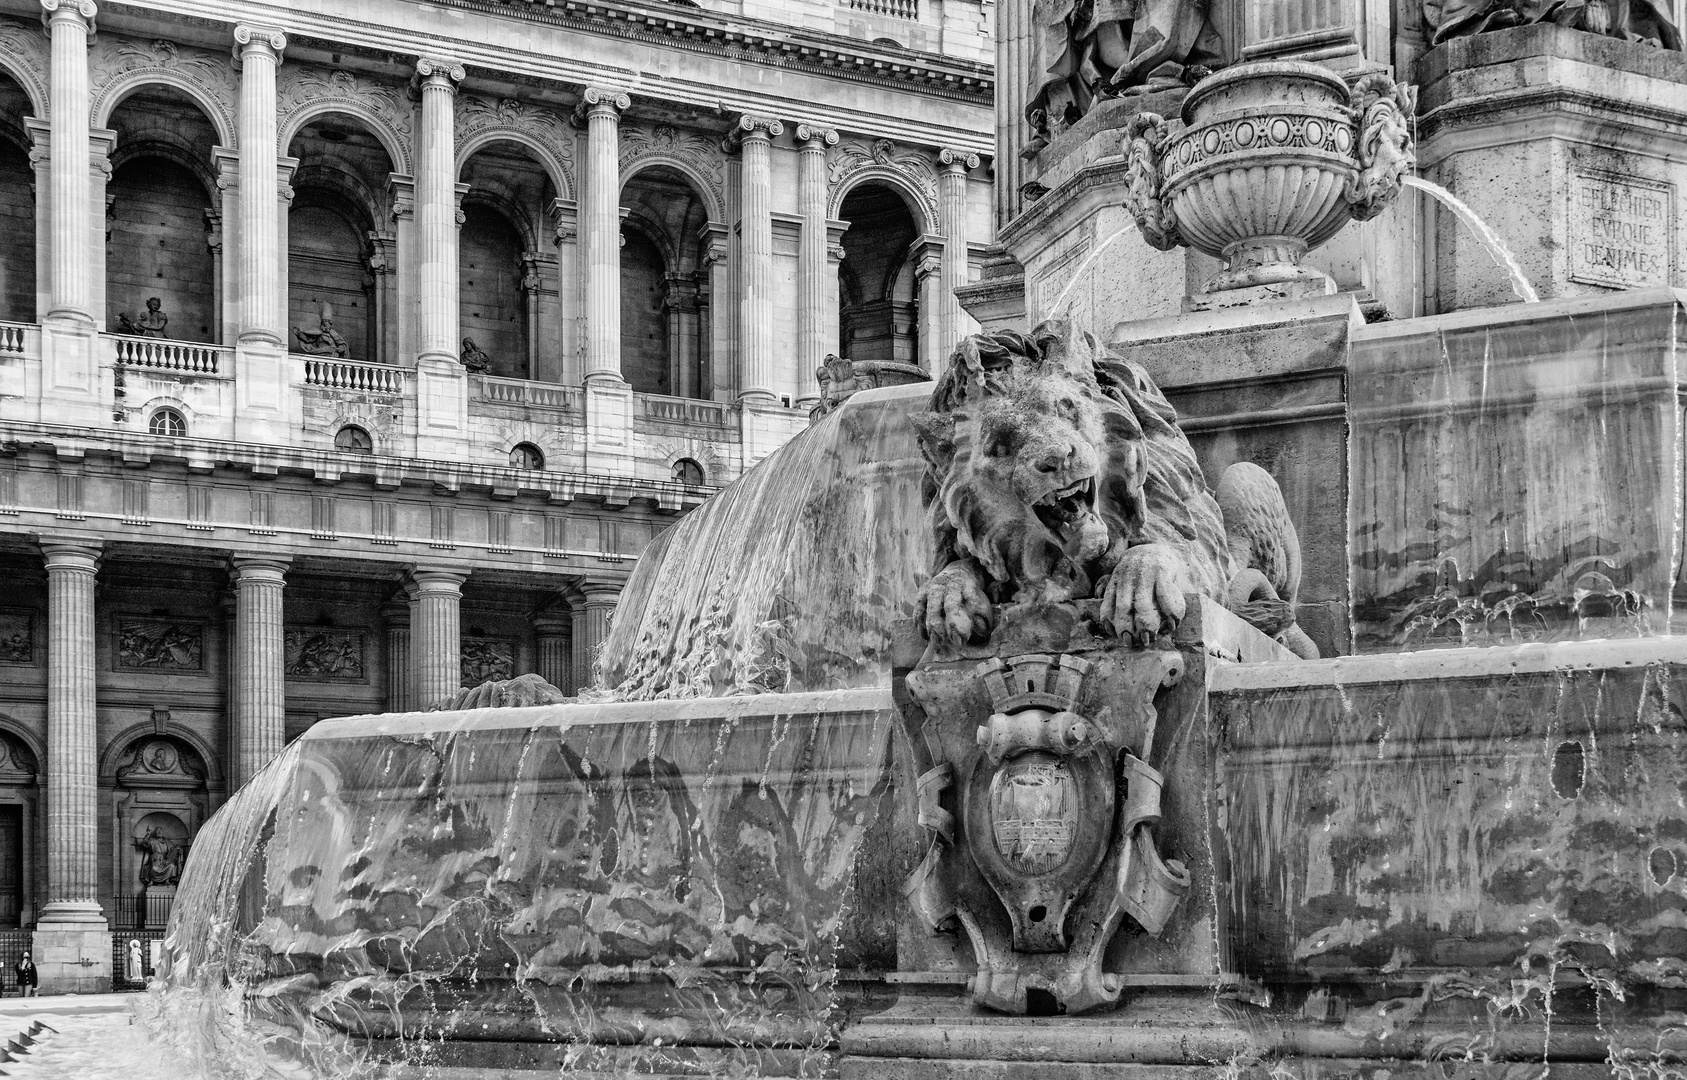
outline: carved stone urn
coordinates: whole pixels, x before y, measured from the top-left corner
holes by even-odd
[[[1408,119],[1413,110],[1413,91],[1380,75],[1365,76],[1351,91],[1342,77],[1317,64],[1295,61],[1259,61],[1237,64],[1204,79],[1189,92],[1182,107],[1182,130],[1174,132],[1160,115],[1141,112],[1127,127],[1128,191],[1125,203],[1149,243],[1162,250],[1186,245],[1225,261],[1225,268],[1205,285],[1206,292],[1301,283],[1324,287],[1325,275],[1300,263],[1306,252],[1330,240],[1349,220],[1369,220],[1385,208],[1416,165]]]

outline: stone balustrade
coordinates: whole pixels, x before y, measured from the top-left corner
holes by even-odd
[[[106,335],[112,344],[116,362],[124,366],[200,376],[227,376],[228,368],[224,361],[233,351],[224,347],[181,341],[112,334]],[[0,351],[12,351],[4,348],[4,338],[0,336]]]
[[[641,394],[636,396],[643,402],[643,415],[649,419],[667,422],[718,427],[726,427],[730,421],[730,410],[722,404],[708,401],[659,395]]]
[[[305,357],[303,363],[305,385],[383,395],[402,395],[405,389],[404,369],[400,367],[341,359]]]
[[[471,400],[477,399],[482,401],[579,413],[581,409],[579,388],[515,379],[490,376],[472,376],[471,381]]]
[[[9,322],[0,324],[0,354],[20,354],[33,353],[39,356],[39,328],[29,325]],[[34,348],[30,347],[33,338]]]

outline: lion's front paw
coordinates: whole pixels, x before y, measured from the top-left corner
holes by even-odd
[[[991,629],[992,605],[984,590],[980,572],[967,561],[950,564],[932,577],[920,594],[921,621],[928,639],[957,645],[986,639]]]
[[[1162,544],[1144,544],[1127,550],[1106,584],[1100,607],[1101,621],[1120,635],[1147,640],[1172,627],[1186,615],[1185,595],[1189,587],[1183,559],[1173,547]]]

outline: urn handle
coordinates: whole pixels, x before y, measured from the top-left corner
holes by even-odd
[[[1361,221],[1370,220],[1382,212],[1398,193],[1404,178],[1415,171],[1415,144],[1411,124],[1416,102],[1416,87],[1396,83],[1380,73],[1363,77],[1354,88],[1350,111],[1353,118],[1358,174],[1350,183],[1346,195],[1352,218]]]
[[[1127,157],[1126,196],[1124,202],[1147,242],[1159,250],[1170,250],[1185,243],[1179,232],[1175,212],[1169,200],[1164,197],[1163,159],[1170,140],[1169,128],[1164,118],[1156,113],[1142,112],[1130,118],[1124,140],[1124,147]]]

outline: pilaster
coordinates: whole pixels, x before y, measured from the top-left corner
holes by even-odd
[[[41,545],[48,577],[47,842],[48,898],[37,923],[35,950],[43,991],[84,992],[109,989],[110,954],[107,924],[98,901],[98,737],[96,707],[95,583],[101,548],[96,540],[43,538]]]
[[[245,784],[280,752],[284,743],[285,696],[283,626],[283,592],[289,559],[272,557],[254,558],[236,556],[231,561],[231,576],[236,595],[235,634],[235,684],[234,715],[238,749],[232,777],[235,787]]]
[[[411,606],[411,656],[415,689],[409,705],[412,709],[426,710],[455,695],[461,685],[461,640],[460,617],[461,586],[468,575],[462,571],[418,567],[411,572],[414,591]]]
[[[836,334],[837,316],[828,314],[835,306],[837,275],[835,270],[829,273],[826,165],[826,149],[838,143],[837,131],[799,123],[795,132],[799,150],[798,204],[802,231],[799,245],[797,390],[795,404],[800,409],[807,409],[820,400],[816,373],[828,352],[828,337]]]
[[[968,283],[967,202],[968,172],[980,166],[979,155],[944,147],[938,154],[940,164],[938,188],[940,221],[944,237],[934,335],[931,352],[922,352],[927,368],[935,371],[954,350],[961,338],[972,331],[974,324],[962,306],[956,292]]]
[[[771,201],[771,140],[785,131],[782,122],[768,117],[741,115],[728,141],[742,152],[739,231],[741,259],[739,307],[739,397],[772,402],[778,398],[774,360],[775,309]]]

